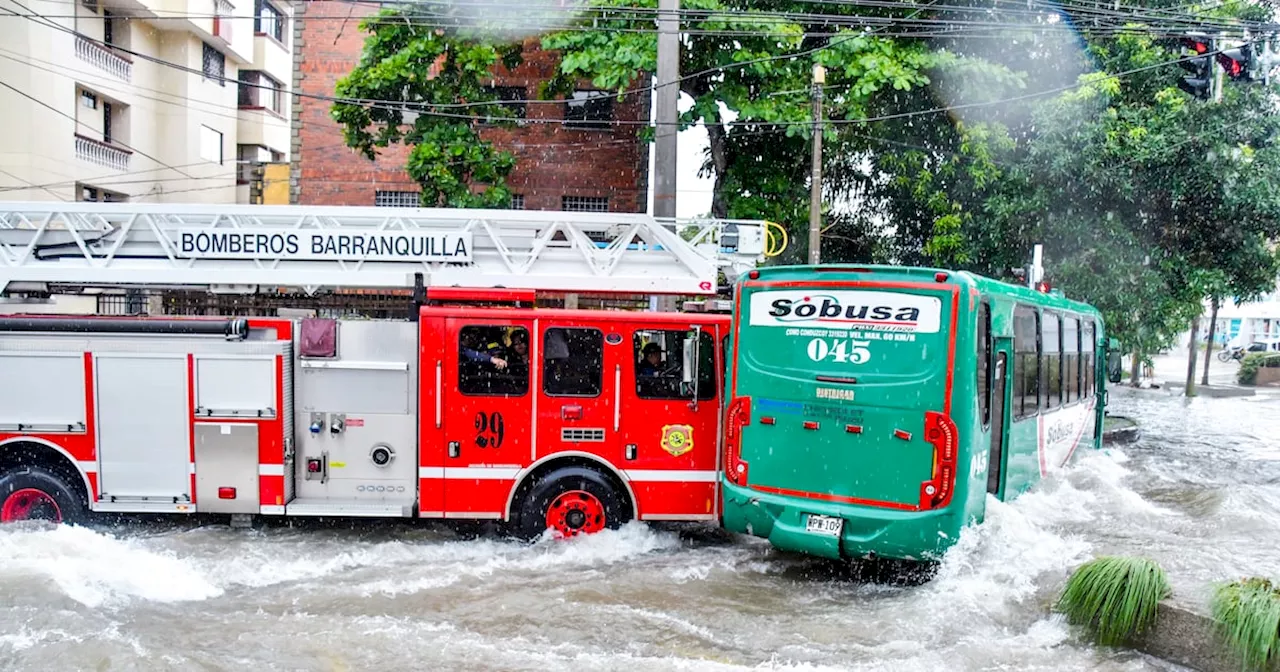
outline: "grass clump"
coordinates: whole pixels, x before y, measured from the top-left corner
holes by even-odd
[[[1263,670],[1275,667],[1280,660],[1280,587],[1265,579],[1254,577],[1217,586],[1211,605],[1211,611],[1219,631],[1229,645],[1241,658],[1245,669]]]
[[[1066,615],[1070,623],[1088,628],[1098,643],[1105,646],[1114,646],[1126,643],[1155,623],[1158,603],[1172,593],[1163,568],[1150,559],[1116,556],[1095,558],[1079,567],[1069,579],[1058,601],[1057,609]]]

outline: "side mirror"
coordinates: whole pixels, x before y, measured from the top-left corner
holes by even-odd
[[[683,342],[682,353],[682,382],[687,383],[693,383],[696,368],[696,357],[697,341],[694,339],[687,339]]]
[[[1109,339],[1108,344],[1106,364],[1107,368],[1107,380],[1112,383],[1117,383],[1121,382],[1123,373],[1122,354],[1119,349],[1119,343],[1114,339]]]
[[[682,351],[682,390],[691,398],[690,409],[696,411],[698,407],[699,383],[698,371],[701,328],[695,327],[688,338],[684,339]]]

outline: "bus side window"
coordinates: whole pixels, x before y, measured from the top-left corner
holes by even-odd
[[[1014,317],[1014,374],[1018,397],[1015,403],[1015,418],[1023,418],[1035,415],[1039,404],[1040,378],[1039,355],[1039,313],[1032,308],[1023,306],[1016,306]]]
[[[1064,374],[1065,379],[1064,390],[1064,403],[1069,404],[1077,402],[1081,399],[1081,376],[1082,372],[1080,350],[1080,320],[1075,317],[1068,317],[1064,323],[1064,347],[1066,362]]]
[[[988,302],[984,301],[980,304],[978,316],[977,359],[978,360],[977,373],[978,408],[983,428],[989,426],[991,420],[990,413],[992,388],[991,361],[992,356],[990,306]]]
[[[603,333],[597,328],[548,328],[543,333],[543,391],[549,396],[594,397],[601,394],[603,380]]]
[[[458,386],[460,392],[465,395],[520,397],[527,393],[529,384],[528,351],[528,331],[521,327],[489,326],[470,325],[462,328],[459,333]]]
[[[1043,397],[1043,406],[1046,410],[1058,408],[1062,405],[1062,352],[1061,329],[1061,315],[1053,312],[1045,311],[1043,315],[1043,323],[1042,336],[1045,370],[1043,378],[1045,387],[1045,393]]]
[[[1095,334],[1095,325],[1093,319],[1085,320],[1083,327],[1082,350],[1083,360],[1082,365],[1084,376],[1084,394],[1091,397],[1096,393],[1095,368],[1096,347]]]

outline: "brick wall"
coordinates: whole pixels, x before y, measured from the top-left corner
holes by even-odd
[[[642,212],[646,210],[648,181],[648,145],[637,140],[638,124],[613,125],[609,130],[570,129],[558,123],[530,122],[514,128],[483,128],[482,137],[517,155],[517,166],[507,180],[512,193],[522,195],[525,209],[560,210],[563,196],[607,197],[609,210],[617,212]],[[385,148],[373,163],[343,145],[340,127],[329,117],[329,101],[294,95],[291,200],[297,204],[373,205],[375,191],[418,191],[418,187],[404,171],[406,151],[401,145]],[[294,91],[305,95],[333,96],[336,83],[358,63],[366,35],[358,29],[359,18],[373,12],[371,5],[322,0],[295,3],[294,38]],[[524,63],[513,72],[500,73],[493,85],[526,87],[528,119],[563,119],[564,103],[535,102],[538,84],[553,76],[559,60],[556,54],[539,50],[537,38],[525,43]],[[615,120],[647,120],[650,113],[648,93],[613,102]]]

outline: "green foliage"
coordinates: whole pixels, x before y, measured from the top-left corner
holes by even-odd
[[[1217,586],[1211,605],[1211,611],[1219,632],[1235,652],[1240,656],[1245,668],[1254,670],[1275,669],[1280,661],[1280,587],[1265,579],[1254,577]]]
[[[712,215],[765,218],[787,226],[802,254],[805,245],[808,200],[811,71],[816,63],[826,67],[824,114],[829,119],[860,119],[870,114],[869,102],[877,96],[912,94],[930,83],[930,68],[961,65],[964,58],[931,49],[924,40],[883,37],[827,24],[805,3],[770,0],[691,0],[680,7],[694,13],[683,19],[679,89],[694,102],[680,117],[682,127],[705,123],[710,140],[702,171],[715,179]],[[593,15],[581,28],[546,35],[541,45],[563,53],[559,77],[543,91],[543,95],[566,92],[578,79],[589,79],[595,87],[620,92],[639,85],[656,69],[656,38],[651,20],[632,12]],[[826,223],[836,258],[873,253],[878,246],[867,238],[872,229],[832,211]],[[900,16],[901,10],[871,10],[850,5],[823,5],[822,14]],[[589,8],[656,8],[657,0],[590,0]],[[834,126],[826,126],[823,139],[837,143],[823,156],[834,161],[847,149]],[[725,111],[736,117],[732,124],[725,122]]]
[[[1047,279],[1069,296],[1093,303],[1103,311],[1109,334],[1141,357],[1169,346],[1199,313],[1204,297],[1249,299],[1274,288],[1280,265],[1269,241],[1280,239],[1280,194],[1272,187],[1280,177],[1280,113],[1268,103],[1268,88],[1228,83],[1222,103],[1195,102],[1175,85],[1187,73],[1171,62],[1180,54],[1155,37],[1160,31],[1135,23],[1125,31],[1092,31],[1082,19],[1083,50],[1069,38],[1048,37],[1019,45],[1012,37],[993,49],[957,40],[948,46],[977,63],[1008,64],[1026,79],[972,71],[951,88],[970,92],[964,100],[930,86],[927,96],[886,98],[875,114],[882,118],[983,101],[983,95],[1012,98],[1020,81],[1030,81],[1038,91],[1075,84],[1075,88],[1051,96],[1029,97],[1003,105],[882,121],[856,131],[868,138],[868,151],[835,168],[838,172],[857,175],[849,190],[867,202],[866,218],[886,218],[895,229],[887,245],[894,263],[951,265],[1002,278],[1026,264],[1033,244],[1044,244]],[[1235,2],[1214,12],[1236,18],[1257,11],[1254,5]],[[957,76],[934,72],[934,82],[952,82]],[[868,155],[871,169],[854,169]],[[1158,10],[1158,1],[1139,3]]]
[[[1087,627],[1100,645],[1113,646],[1127,642],[1154,624],[1159,602],[1172,593],[1164,572],[1155,562],[1144,558],[1109,556],[1094,559],[1079,567],[1069,579],[1058,601],[1057,609],[1066,615],[1071,624]]]
[[[334,103],[330,114],[343,128],[345,143],[372,161],[381,149],[398,142],[410,147],[407,172],[422,188],[420,200],[423,206],[464,207],[507,207],[511,196],[504,183],[516,163],[512,154],[495,150],[491,143],[481,139],[477,128],[482,124],[510,124],[514,119],[511,110],[495,102],[498,96],[483,84],[497,67],[513,68],[521,62],[522,45],[502,42],[502,35],[467,25],[465,19],[448,28],[448,17],[432,16],[429,22],[409,6],[399,9],[386,9],[360,23],[361,30],[369,33],[360,61],[354,70],[337,83],[335,94],[345,99],[404,102],[369,104],[353,101]]]
[[[1275,353],[1256,352],[1246,355],[1242,360],[1237,373],[1237,381],[1243,385],[1255,385],[1259,369],[1264,367],[1271,368],[1280,367],[1280,354]]]

